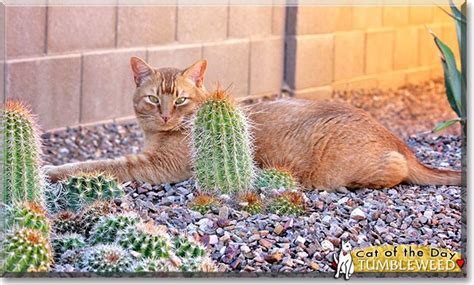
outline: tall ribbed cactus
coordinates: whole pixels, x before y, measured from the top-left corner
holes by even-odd
[[[192,134],[193,141],[192,142],[195,174],[197,183],[201,190],[229,194],[244,191],[251,189],[255,171],[254,169],[252,147],[249,122],[243,112],[235,105],[224,91],[218,90],[211,94],[209,98],[200,108],[197,112],[193,121]]]
[[[40,158],[40,140],[35,120],[27,107],[20,102],[12,101],[8,101],[5,106],[1,116],[1,132],[4,136],[3,141],[3,193],[2,202],[8,205],[18,202],[28,201],[33,202],[42,202],[41,193],[43,180],[39,170]]]

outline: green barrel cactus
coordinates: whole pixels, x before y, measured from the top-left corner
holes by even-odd
[[[76,214],[73,213],[69,211],[62,211],[55,215],[55,216],[52,220],[52,226],[53,230],[56,234],[77,233],[81,230],[78,226],[78,224],[76,218]]]
[[[55,258],[58,259],[67,251],[70,250],[76,250],[76,251],[86,247],[88,245],[87,244],[83,236],[75,233],[70,234],[58,235],[53,238],[51,243],[53,248]]]
[[[93,245],[100,243],[111,243],[115,241],[117,237],[118,232],[124,230],[130,226],[134,226],[140,223],[140,217],[136,213],[132,212],[127,212],[129,213],[111,214],[101,218],[97,223],[92,230],[89,238],[89,242]]]
[[[242,209],[252,215],[261,213],[263,210],[264,206],[262,201],[259,195],[253,192],[247,192],[240,196],[240,203],[242,207]]]
[[[111,272],[132,272],[134,268],[134,262],[133,258],[129,252],[118,245],[114,244],[100,244],[86,250],[83,255],[80,267],[82,272],[98,272],[102,273]]]
[[[199,188],[203,191],[230,194],[245,191],[252,188],[255,171],[250,131],[249,130],[250,126],[247,118],[241,110],[233,103],[225,92],[221,91],[215,91],[210,97],[198,110],[193,120],[192,129],[192,143],[195,177]]]
[[[7,228],[12,229],[26,228],[40,231],[44,235],[49,235],[50,226],[49,221],[44,210],[38,203],[32,202],[25,202],[12,207],[9,207],[7,215]]]
[[[205,256],[207,253],[205,248],[193,238],[188,236],[177,236],[173,241],[173,246],[175,255],[182,258],[186,259],[188,258],[192,259]]]
[[[47,238],[38,230],[24,228],[7,234],[2,246],[3,246],[3,272],[41,272],[48,271],[52,261],[51,250]]]
[[[219,201],[212,195],[211,194],[203,193],[198,193],[188,205],[190,209],[198,212],[204,215],[205,214],[210,212],[215,208],[219,207],[220,205]]]
[[[154,259],[161,258],[165,258],[169,257],[171,245],[167,231],[153,225],[153,222],[145,224],[139,224],[129,227],[124,230],[118,232],[116,242],[125,248],[139,253],[144,258],[150,258]]]
[[[179,271],[177,267],[171,262],[167,259],[154,259],[146,258],[139,261],[136,266],[134,272],[175,272]]]
[[[83,234],[88,239],[94,226],[99,221],[101,217],[111,214],[115,213],[116,209],[112,201],[97,201],[83,209],[77,216],[77,222],[79,230],[79,233]]]
[[[297,187],[297,183],[296,181],[290,172],[283,169],[271,168],[269,169],[263,169],[258,173],[254,183],[254,186],[259,189],[259,188],[274,189],[278,189],[282,188],[286,190],[295,190]]]
[[[7,205],[11,205],[25,201],[43,203],[42,195],[43,179],[39,169],[41,150],[40,146],[41,144],[35,120],[27,107],[20,102],[12,101],[7,101],[1,116],[1,132],[3,135],[3,189],[2,202]]]
[[[269,207],[269,211],[278,215],[302,215],[305,211],[305,203],[304,198],[301,192],[287,191],[274,198]]]
[[[95,201],[108,200],[121,197],[124,195],[124,191],[113,176],[108,175],[101,173],[84,173],[82,174],[69,177],[62,182],[64,189],[64,198],[66,202],[66,207],[76,212],[80,210],[85,206],[94,203]]]

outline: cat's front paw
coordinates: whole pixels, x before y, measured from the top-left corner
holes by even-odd
[[[41,169],[44,175],[52,182],[57,182],[60,180],[61,180],[66,177],[66,174],[61,171],[61,168],[58,166],[50,165],[46,165],[41,168]]]

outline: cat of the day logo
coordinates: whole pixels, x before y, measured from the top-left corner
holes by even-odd
[[[452,272],[461,272],[465,262],[460,253],[448,249],[424,245],[392,245],[374,246],[363,248],[352,248],[350,241],[342,241],[340,251],[334,254],[334,260],[331,266],[335,271],[335,278],[344,277],[347,281],[355,271],[356,273],[371,272],[424,272],[429,273]]]

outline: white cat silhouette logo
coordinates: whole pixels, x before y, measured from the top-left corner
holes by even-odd
[[[334,260],[337,265],[337,266],[334,278],[339,278],[340,274],[344,274],[344,279],[348,280],[354,272],[354,266],[351,254],[352,247],[349,241],[345,242],[346,241],[342,241],[342,246],[338,256],[334,253]]]

